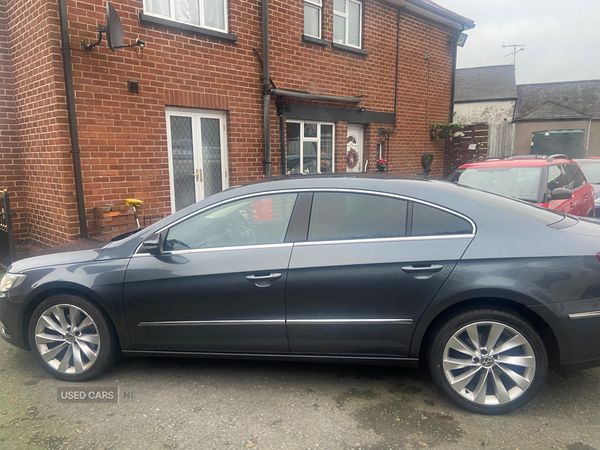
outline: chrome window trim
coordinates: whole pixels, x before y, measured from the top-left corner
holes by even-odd
[[[473,238],[477,231],[476,224],[468,217],[462,214],[442,206],[434,204],[430,202],[402,195],[385,192],[369,190],[348,188],[292,188],[267,191],[256,193],[247,194],[224,200],[205,207],[157,230],[152,234],[159,234],[185,220],[189,219],[210,209],[215,208],[228,203],[249,198],[278,194],[284,194],[308,192],[336,192],[353,193],[383,196],[418,203],[438,209],[461,218],[472,225],[472,234],[421,236],[413,236],[393,239],[430,239],[436,237],[446,238],[450,236],[454,237],[458,236],[463,237]],[[231,247],[216,247],[214,250],[248,247],[258,248],[254,245]],[[142,241],[134,252],[134,257],[142,246]],[[309,241],[313,243],[331,242],[329,241]],[[365,239],[371,242],[379,238]],[[267,245],[279,245],[277,244],[264,244]],[[196,250],[208,250],[206,249],[193,249]],[[340,241],[330,241],[333,242],[342,242]],[[358,240],[351,240],[355,242]]]
[[[139,322],[137,327],[164,326],[212,326],[235,325],[264,325],[285,324],[285,319],[274,319],[272,320],[216,320],[194,321],[168,321],[146,322]]]
[[[589,311],[591,312],[577,313],[569,314],[569,318],[572,319],[578,319],[589,318],[600,317],[600,311]]]
[[[377,324],[383,324],[388,323],[409,325],[413,323],[413,319],[288,319],[286,322],[289,324]]]
[[[297,246],[327,245],[342,244],[376,243],[410,241],[435,240],[452,239],[471,239],[476,235],[472,234],[459,234],[457,235],[445,235],[423,236],[398,237],[394,238],[371,238],[353,239],[335,240],[313,241],[298,242],[293,245]]]
[[[245,250],[254,249],[281,248],[292,247],[294,243],[276,243],[272,244],[246,245],[223,247],[205,248],[197,249],[193,249],[177,250],[163,253],[164,256],[185,254],[196,253],[200,253],[220,251]],[[148,253],[136,253],[131,256],[134,257],[153,256]]]

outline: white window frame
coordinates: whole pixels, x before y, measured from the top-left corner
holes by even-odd
[[[204,25],[204,10],[203,5],[204,1],[211,1],[209,0],[198,0],[200,24],[196,24],[187,22],[180,21],[175,19],[175,0],[162,0],[169,2],[169,6],[170,16],[166,16],[150,12],[147,6],[148,0],[143,1],[144,14],[151,16],[156,17],[191,26],[194,26],[207,29],[225,33],[228,33],[228,0],[223,0],[224,29]]]
[[[334,15],[345,18],[344,42],[341,44],[357,48],[362,48],[362,14],[363,16],[362,6],[363,6],[361,1],[353,0],[345,0],[345,13],[340,12],[335,10],[335,5],[333,11]],[[349,19],[348,21],[349,7],[350,3],[354,3],[358,5],[359,9],[359,45],[357,46],[348,43],[348,31]],[[334,31],[334,37],[335,35],[335,29]]]
[[[328,125],[332,126],[332,162],[331,173],[335,173],[335,123],[314,121],[308,120],[303,121],[299,120],[286,120],[286,124],[292,123],[296,123],[300,124],[300,143],[299,166],[299,173],[304,173],[303,161],[304,157],[303,152],[304,149],[303,142],[317,142],[317,173],[321,173],[321,125]],[[304,124],[309,123],[317,124],[317,137],[315,138],[310,137],[306,138],[304,136]],[[287,132],[286,134],[286,149],[287,147]],[[286,173],[287,171],[287,157],[286,159]]]
[[[313,37],[321,39],[322,31],[322,0],[305,0],[305,5],[307,4],[312,7],[318,10],[318,31],[317,36],[309,35],[311,34],[306,34],[306,26],[304,29],[304,35]],[[305,15],[304,19],[306,24],[307,17]]]

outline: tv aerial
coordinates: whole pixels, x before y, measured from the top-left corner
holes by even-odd
[[[106,38],[110,49],[115,52],[122,48],[135,47],[139,47],[142,51],[145,47],[146,43],[138,38],[136,39],[135,43],[123,45],[124,35],[124,29],[120,18],[114,7],[107,0],[107,25],[97,25],[97,29],[99,36],[97,41],[87,44],[83,39],[81,42],[81,47],[85,50],[91,51],[96,46],[100,44],[102,40],[102,35],[106,33]]]
[[[516,68],[516,57],[517,53],[524,51],[525,51],[526,44],[505,44],[501,47],[505,48],[509,48],[512,47],[514,51],[504,56],[507,57],[512,55],[513,57],[513,64]]]

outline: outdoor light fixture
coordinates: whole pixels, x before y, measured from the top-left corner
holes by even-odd
[[[457,41],[457,46],[462,47],[464,47],[466,41],[468,37],[469,36],[465,33],[461,33]]]

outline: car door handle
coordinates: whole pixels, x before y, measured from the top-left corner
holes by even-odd
[[[402,267],[402,270],[407,273],[412,274],[415,279],[428,279],[432,277],[433,273],[441,271],[443,269],[443,265],[435,264],[424,266],[406,266]]]
[[[246,279],[251,282],[254,282],[257,287],[268,287],[275,281],[280,278],[281,278],[282,274],[280,273],[272,273],[267,275],[250,275],[246,276]]]

